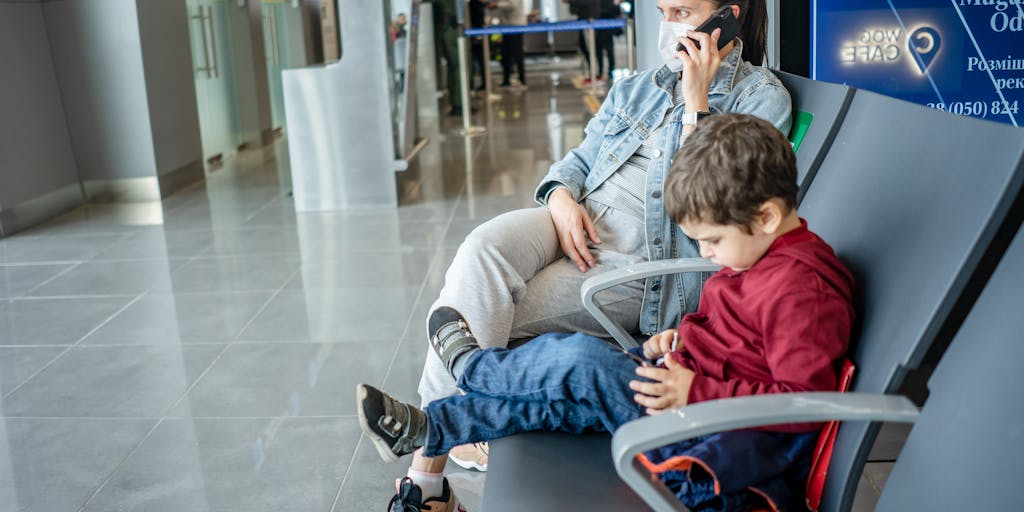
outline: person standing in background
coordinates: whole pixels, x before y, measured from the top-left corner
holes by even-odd
[[[490,36],[478,36],[471,39],[471,52],[473,67],[473,74],[470,81],[475,83],[477,74],[479,74],[479,85],[473,86],[473,90],[484,90],[486,77],[485,67],[488,63],[484,62],[484,56],[482,38]],[[478,0],[468,0],[470,25],[473,28],[482,28],[486,26],[486,11],[495,7],[493,2]]]
[[[621,34],[621,29],[616,29],[612,30],[601,30],[595,31],[597,70],[596,76],[598,80],[606,80],[611,83],[613,72],[615,68],[615,53],[614,40],[615,36]],[[615,0],[601,0],[600,11],[600,19],[612,19],[619,18],[621,14],[619,3]],[[606,77],[604,71],[605,58],[607,61],[607,67],[608,73]]]
[[[442,54],[446,62],[446,83],[449,101],[451,107],[448,113],[451,116],[461,116],[463,107],[462,102],[460,80],[460,61],[457,46],[459,31],[456,2],[463,0],[424,0],[435,5],[435,28],[440,35]]]
[[[600,17],[600,2],[603,0],[561,0],[569,5],[569,10],[571,14],[576,15],[579,21],[589,21]],[[584,31],[578,31],[578,49],[582,54],[588,70],[591,66],[589,50],[587,45]],[[589,78],[587,78],[584,83],[589,85]]]
[[[393,52],[396,88],[399,93],[404,92],[405,79],[408,57],[407,16],[403,13],[399,13],[392,22],[391,31],[391,37],[393,45]]]
[[[502,35],[502,44],[501,48],[502,56],[503,77],[502,88],[511,86],[510,78],[513,67],[517,68],[519,81],[522,87],[526,88],[525,69],[523,47],[523,34],[507,34]],[[500,0],[494,3],[501,16],[503,25],[526,25],[526,20],[523,9],[522,0]]]

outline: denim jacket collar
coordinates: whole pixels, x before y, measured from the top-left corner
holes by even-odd
[[[733,48],[723,59],[709,90],[709,95],[722,94],[727,94],[734,88],[737,71],[741,62],[743,50],[743,41],[737,38]],[[671,70],[664,64],[653,76],[653,80],[658,87],[666,91],[671,96],[674,87],[679,78],[679,73]]]
[[[610,90],[600,110],[586,125],[584,140],[561,161],[553,165],[536,190],[536,199],[543,204],[552,189],[565,186],[579,202],[599,187],[629,159],[648,138],[654,128],[664,123],[663,134],[657,142],[659,156],[652,158],[646,177],[645,221],[647,260],[652,261],[699,256],[697,246],[666,216],[663,196],[664,182],[674,156],[682,143],[682,109],[672,107],[672,92],[678,82],[678,75],[661,66],[618,81]],[[708,107],[713,112],[734,112],[750,114],[770,121],[785,134],[790,130],[792,109],[789,95],[780,81],[770,71],[741,60],[743,45],[738,40],[732,51],[725,56],[709,90]],[[696,273],[670,277],[652,277],[645,281],[639,329],[647,335],[676,325],[682,314],[696,311],[704,276]],[[665,120],[670,109],[674,109],[671,119]]]

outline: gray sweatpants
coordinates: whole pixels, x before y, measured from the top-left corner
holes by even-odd
[[[593,275],[647,260],[643,222],[624,213],[590,201],[586,204],[603,244],[590,246],[597,266],[584,274],[563,254],[548,210],[542,207],[508,212],[480,225],[463,242],[446,274],[445,284],[431,310],[446,305],[461,312],[483,347],[507,346],[509,340],[529,339],[548,332],[580,332],[608,338],[607,332],[583,307],[580,294],[582,282]],[[623,325],[637,329],[644,285],[642,280],[608,290],[597,297],[604,310]],[[429,350],[418,390],[423,404],[458,393],[455,383],[433,350]]]

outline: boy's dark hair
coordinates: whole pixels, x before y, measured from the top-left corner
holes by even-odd
[[[795,208],[798,190],[795,154],[789,142],[775,126],[764,120],[747,114],[717,114],[705,119],[688,137],[674,159],[665,182],[665,206],[668,214],[675,223],[692,222],[739,226],[747,232],[761,205],[773,197],[783,200],[788,208]]]

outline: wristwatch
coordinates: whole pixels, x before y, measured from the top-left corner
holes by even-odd
[[[684,112],[682,119],[682,124],[685,126],[697,126],[700,121],[712,115],[712,113],[708,111],[698,111],[694,112]]]

